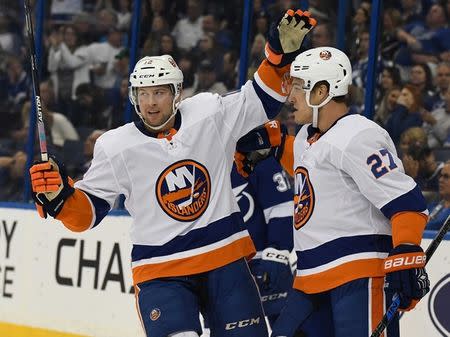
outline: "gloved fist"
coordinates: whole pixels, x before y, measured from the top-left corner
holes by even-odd
[[[292,287],[293,277],[290,266],[289,259],[289,250],[280,250],[270,247],[263,250],[260,259],[254,259],[249,262],[249,266],[260,291],[261,299],[266,315],[278,314],[284,304],[288,292]]]
[[[303,41],[306,35],[317,23],[315,19],[310,17],[310,13],[307,11],[303,12],[300,10],[295,11],[290,8],[284,15],[277,25],[273,24],[269,32],[268,41],[266,45],[265,52],[266,56],[270,63],[278,67],[282,67],[292,62],[299,53]]]
[[[54,217],[59,213],[66,199],[75,192],[72,181],[66,174],[63,165],[59,163],[53,157],[47,162],[39,162],[34,164],[30,169],[30,175],[32,187],[32,196],[36,204],[37,209],[41,217],[46,218],[48,214]]]
[[[420,246],[415,245],[401,244],[393,249],[385,260],[384,265],[384,271],[386,272],[385,283],[385,291],[388,296],[392,297],[394,293],[398,293],[400,297],[399,311],[408,311],[414,308],[421,298],[425,296],[430,290],[430,284],[427,273],[424,268],[426,261],[426,256]]]
[[[279,161],[282,156],[285,138],[287,134],[287,129],[277,121],[273,120],[266,123],[252,130],[248,133],[238,140],[236,147],[237,151],[234,156],[237,170],[242,176],[247,177],[253,171],[255,167],[260,161],[265,159],[270,156],[274,156]]]

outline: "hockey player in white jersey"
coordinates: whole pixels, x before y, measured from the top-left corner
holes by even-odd
[[[132,270],[139,316],[147,336],[156,337],[192,337],[201,335],[199,311],[207,317],[213,337],[267,337],[267,330],[257,289],[245,260],[255,255],[255,248],[239,214],[239,209],[232,191],[230,177],[236,141],[251,129],[277,114],[286,97],[281,88],[282,77],[289,71],[290,63],[299,52],[303,38],[316,23],[307,13],[289,10],[273,29],[271,43],[267,47],[267,59],[263,61],[255,75],[254,81],[248,81],[239,91],[223,97],[206,93],[180,101],[183,76],[173,58],[167,55],[139,59],[130,77],[130,99],[141,120],[106,132],[96,142],[92,164],[82,180],[73,184],[65,174],[62,165],[54,161],[36,164],[30,169],[34,199],[41,216],[52,215],[72,231],[84,231],[97,226],[121,194],[125,195],[125,205],[133,219],[130,235],[133,244],[132,255]]]
[[[322,47],[306,51],[297,56],[290,69],[291,80],[286,87],[289,93],[288,100],[293,106],[296,122],[303,125],[296,137],[282,135],[272,149],[285,168],[295,178],[294,201],[294,246],[298,259],[293,295],[288,298],[287,303],[273,329],[272,336],[292,336],[299,326],[309,337],[354,337],[369,336],[381,319],[395,292],[399,292],[401,299],[400,310],[411,310],[429,290],[429,279],[424,269],[425,257],[420,244],[428,213],[422,193],[414,181],[406,175],[393,143],[387,132],[375,123],[359,115],[350,115],[345,100],[352,77],[350,61],[342,51],[330,47]],[[399,337],[398,315],[388,327],[386,337]],[[270,144],[270,137],[264,135],[264,127],[255,131]],[[331,326],[319,322],[332,322]]]

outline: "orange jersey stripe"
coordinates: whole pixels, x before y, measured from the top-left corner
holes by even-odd
[[[371,324],[370,333],[376,328],[378,324],[381,320],[385,312],[384,307],[384,277],[375,277],[371,280],[372,282],[370,291],[371,301]],[[380,337],[385,337],[384,332]]]
[[[81,190],[75,189],[75,193],[70,196],[65,202],[60,212],[55,218],[63,222],[64,226],[70,230],[75,232],[79,232],[84,231],[88,229],[92,226],[95,214],[94,213],[93,207],[88,196]]]
[[[292,177],[294,174],[293,165],[294,167],[294,143],[295,137],[293,136],[287,135],[285,139],[285,141],[282,156],[280,160],[280,163],[285,171]]]
[[[282,96],[287,96],[287,93],[282,91],[282,81],[284,74],[289,73],[290,65],[285,66],[280,68],[272,66],[267,60],[264,60],[258,68],[257,73],[264,84],[278,94]]]
[[[189,257],[159,263],[142,265],[133,268],[133,281],[135,285],[148,280],[165,277],[183,276],[197,274],[218,268],[244,257],[250,259],[255,255],[256,251],[253,243],[248,235],[235,241],[227,245],[208,252]]]
[[[383,264],[384,259],[372,258],[374,259],[367,259],[351,261],[329,269],[328,270],[310,275],[300,276],[296,276],[294,282],[294,288],[298,289],[306,293],[317,293],[329,290],[356,279],[367,277],[384,277]]]
[[[428,216],[422,213],[416,212],[400,212],[393,215],[391,219],[392,226],[392,230],[393,246],[396,247],[403,243],[411,244],[420,245],[420,244],[424,229],[428,220]]]

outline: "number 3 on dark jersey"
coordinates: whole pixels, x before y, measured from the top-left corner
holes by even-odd
[[[366,163],[371,167],[371,170],[376,179],[377,179],[389,172],[397,168],[397,166],[394,161],[393,157],[387,149],[383,148],[379,150],[379,153],[376,153],[369,156]],[[389,160],[389,166],[386,166],[384,162],[382,157],[386,157],[387,156]]]

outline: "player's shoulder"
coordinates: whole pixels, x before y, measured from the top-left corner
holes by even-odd
[[[104,133],[97,139],[96,144],[99,144],[102,148],[106,150],[115,152],[119,152],[125,147],[136,142],[136,138],[140,137],[142,139],[144,138],[135,125],[134,122],[130,122],[123,125],[114,129],[109,130]]]
[[[378,141],[385,142],[389,139],[388,133],[384,129],[374,122],[363,116],[356,114],[347,115],[338,120],[323,136],[323,140],[332,143],[334,147],[344,149],[350,146],[357,146],[361,144],[366,140],[374,143]]]
[[[192,116],[191,115],[201,118],[208,116],[218,110],[220,103],[220,97],[218,94],[206,93],[200,93],[191,97],[183,99],[178,107],[184,117],[186,115]]]

